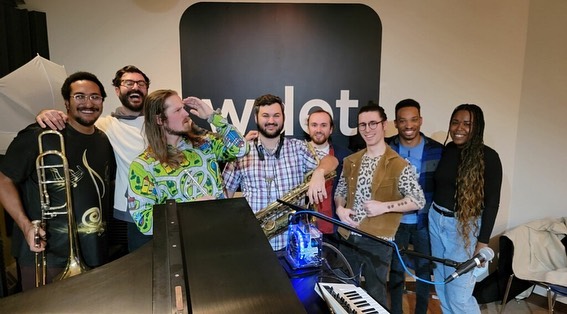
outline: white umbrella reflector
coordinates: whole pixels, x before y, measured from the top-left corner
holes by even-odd
[[[30,124],[35,122],[35,116],[43,109],[55,109],[64,110],[64,102],[60,92],[61,87],[67,76],[64,66],[52,62],[38,55],[29,62],[0,79],[0,109],[2,113],[0,116],[0,153],[4,153],[10,142],[14,138],[18,131]]]

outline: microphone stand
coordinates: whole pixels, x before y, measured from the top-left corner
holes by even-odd
[[[442,263],[443,265],[455,268],[455,269],[459,267],[462,263],[458,262],[448,259],[444,259],[433,256],[428,255],[414,251],[412,251],[404,249],[400,249],[399,251],[400,255],[402,255],[406,254],[411,256],[415,256],[415,257],[427,259],[431,261]]]
[[[332,224],[346,229],[381,243],[399,251],[400,255],[404,254],[427,259],[431,261],[438,262],[450,267],[457,268],[462,264],[458,262],[448,259],[444,259],[404,249],[399,250],[396,244],[392,242],[375,236],[346,224],[340,221],[329,217],[325,215],[287,202],[279,199],[276,201],[297,211],[291,216],[290,221],[296,221],[297,217],[301,215],[313,216],[326,221]]]

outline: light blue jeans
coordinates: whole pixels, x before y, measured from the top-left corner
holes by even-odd
[[[471,231],[469,247],[465,249],[464,240],[460,233],[457,218],[443,216],[434,209],[430,207],[429,214],[429,227],[432,255],[439,258],[448,259],[458,262],[464,262],[471,258],[476,246],[478,232]],[[480,309],[476,299],[472,296],[476,281],[476,276],[470,271],[460,276],[449,283],[444,285],[436,285],[435,288],[441,304],[442,312],[447,313],[461,314],[462,313],[473,314],[480,313]],[[435,262],[434,275],[436,282],[443,281],[455,271],[455,268],[443,265]],[[436,205],[443,210],[448,211],[446,208]],[[480,226],[480,217],[478,221],[478,226]]]

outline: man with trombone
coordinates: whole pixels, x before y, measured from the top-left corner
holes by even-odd
[[[107,135],[114,149],[117,167],[113,215],[115,219],[126,223],[127,243],[128,252],[132,252],[147,243],[153,237],[140,233],[127,210],[127,204],[128,172],[130,164],[139,154],[143,152],[146,144],[143,133],[142,127],[144,123],[143,106],[144,100],[147,95],[150,84],[150,78],[140,69],[133,65],[127,65],[117,70],[112,81],[117,96],[122,104],[112,114],[98,119],[95,125]],[[41,127],[49,127],[54,130],[64,130],[67,117],[64,113],[58,110],[44,110],[35,118]]]
[[[19,228],[14,231],[13,251],[20,269],[20,277],[23,290],[75,275],[89,268],[104,264],[108,258],[104,219],[106,211],[112,210],[112,192],[110,184],[114,179],[116,166],[112,148],[105,134],[93,125],[102,112],[106,94],[102,84],[95,75],[87,72],[78,72],[68,76],[61,89],[68,115],[66,127],[61,133],[42,129],[38,124],[33,124],[20,131],[9,147],[0,165],[0,201]]]

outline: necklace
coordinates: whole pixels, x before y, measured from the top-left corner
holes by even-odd
[[[270,155],[274,155],[275,152],[277,148],[277,146],[273,148],[269,148],[265,146],[263,146],[264,150]]]
[[[266,153],[270,155],[274,155],[274,154],[277,150],[279,144],[277,144],[273,147],[272,148],[268,148],[262,141],[260,141],[260,145],[264,148],[263,149]]]
[[[269,156],[273,156],[277,154],[278,143],[274,148],[268,148],[258,137],[254,142],[258,153],[258,157],[261,162],[263,175],[259,176],[263,177],[266,184],[267,196],[268,199],[271,203],[272,197],[272,189],[275,188],[277,194],[278,187],[276,172],[276,164],[269,165],[273,163],[278,161],[273,158],[265,158],[264,153]]]
[[[278,185],[277,181],[276,168],[277,159],[273,158],[266,158],[265,163],[264,177],[267,187],[267,197],[270,203],[273,201],[272,196],[272,189],[274,189],[276,193],[276,198],[277,200]],[[271,153],[267,151],[267,152],[271,157],[273,154],[273,150]]]

